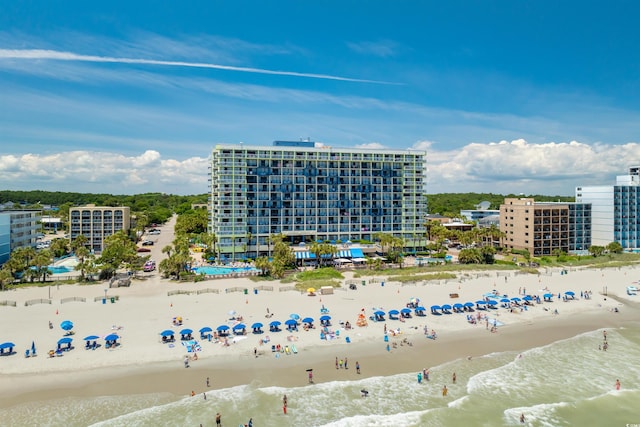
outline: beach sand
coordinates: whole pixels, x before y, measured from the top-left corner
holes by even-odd
[[[508,350],[520,351],[600,328],[609,328],[638,321],[638,309],[633,297],[626,296],[625,289],[639,276],[636,268],[599,270],[585,269],[562,274],[558,270],[539,275],[516,275],[512,272],[465,273],[465,277],[438,283],[403,285],[378,277],[352,291],[345,286],[331,295],[312,296],[296,291],[278,291],[289,286],[273,282],[254,283],[248,278],[227,278],[194,283],[178,283],[159,278],[158,272],[144,275],[144,280],[134,280],[130,288],[107,289],[104,284],[26,288],[2,293],[0,299],[16,301],[17,307],[0,306],[0,340],[15,342],[17,355],[0,357],[0,406],[10,407],[19,403],[65,397],[114,395],[137,393],[169,392],[179,396],[206,391],[205,378],[210,377],[212,389],[241,384],[297,386],[307,384],[307,369],[313,369],[315,383],[417,371],[448,361]],[[248,327],[255,322],[286,321],[292,313],[318,320],[322,306],[328,309],[340,338],[321,341],[319,326],[308,331],[253,334],[249,327],[248,334],[228,346],[200,339],[202,350],[187,370],[182,363],[187,349],[178,342],[172,347],[161,343],[159,332],[166,329],[192,328],[197,339],[202,326],[234,325],[232,318],[241,315]],[[401,309],[413,298],[419,298],[429,313],[429,306],[481,300],[484,294],[496,290],[499,295],[522,296],[523,288],[532,295],[554,294],[553,302],[535,304],[527,310],[512,313],[503,308],[488,311],[490,322],[496,319],[501,324],[493,334],[483,320],[477,325],[468,324],[465,314],[415,316],[403,322],[388,319],[379,323],[369,321],[366,327],[355,327],[358,314],[363,310],[367,317],[375,310]],[[65,333],[59,325],[64,319],[74,322],[74,349],[59,357],[49,358],[47,353]],[[111,333],[119,334],[121,345],[114,349],[85,350],[82,337],[95,334],[101,337]],[[297,346],[298,354],[272,353],[271,346]],[[349,359],[349,370],[335,369],[335,357]],[[26,301],[48,297],[50,291],[52,304],[25,305]],[[566,291],[576,292],[576,300],[564,302],[556,297]],[[23,351],[30,348],[34,340],[39,356],[26,358]],[[437,332],[437,340],[424,338],[424,326]],[[384,341],[384,324],[390,330],[399,330],[398,334]],[[86,302],[59,302],[70,297],[85,298]],[[176,327],[171,322],[177,316],[183,317],[184,325]],[[274,286],[273,291],[253,290],[259,285]],[[581,291],[592,291],[592,299],[579,298]],[[339,325],[347,320],[354,326],[349,332]],[[248,292],[224,292],[231,288],[246,288]],[[359,377],[355,370],[356,360],[363,368]],[[169,292],[177,290],[191,293],[168,296]],[[219,293],[195,293],[205,289],[216,289]],[[262,346],[258,343],[268,336],[271,340]],[[118,295],[118,300],[112,304],[109,297]],[[102,303],[106,288],[107,304]],[[347,271],[345,282],[353,276]]]

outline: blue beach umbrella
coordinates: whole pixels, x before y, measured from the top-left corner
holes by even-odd
[[[550,293],[547,293],[542,296],[545,298],[553,298],[554,296],[554,295]]]
[[[462,305],[465,307],[469,308],[473,308],[475,304],[472,302],[466,302]]]
[[[94,335],[90,335],[86,337],[83,340],[87,341],[91,341],[99,339],[99,336]]]
[[[306,317],[302,319],[303,324],[304,323],[308,323],[310,324],[314,322],[314,319],[310,317]]]
[[[331,319],[331,316],[327,315],[324,315],[320,317],[320,321],[327,321]],[[384,315],[384,312],[380,311],[373,313],[375,314],[382,313],[379,315]]]
[[[285,321],[285,325],[288,326],[290,326],[297,325],[297,321],[294,319],[289,319]]]
[[[203,327],[198,331],[202,334],[209,333],[207,332],[212,332],[212,328],[211,328],[207,326]]]
[[[441,308],[439,305],[434,305],[430,307],[431,312],[435,312],[442,309]]]
[[[448,304],[445,304],[441,306],[442,311],[450,311],[452,308],[452,306]]]
[[[491,306],[499,305],[497,304],[499,303],[495,300],[491,300],[487,301],[487,304]]]
[[[407,308],[404,308],[400,310],[402,314],[403,313],[404,314],[411,313],[411,309]]]
[[[74,325],[72,324],[74,323],[68,320],[64,320],[66,321],[61,322],[60,326],[63,330],[68,331],[72,329]]]
[[[502,303],[510,303],[511,301],[511,300],[507,298],[503,298],[499,301]]]
[[[300,315],[296,314],[297,313],[294,313],[290,314],[290,319],[292,319],[296,320],[296,321],[300,319]]]
[[[564,295],[571,296],[575,296],[575,293],[572,291],[568,291],[564,293],[566,294]]]
[[[394,309],[392,311],[391,309],[388,313],[391,317],[392,315],[394,316],[399,314],[400,312],[398,310]]]
[[[105,337],[105,341],[115,341],[119,339],[120,337],[116,334],[110,334]]]
[[[231,328],[227,325],[221,325],[217,327],[217,331],[226,331],[230,329]]]
[[[180,335],[188,335],[193,333],[192,329],[184,328],[186,329],[184,329],[180,331]]]
[[[71,343],[73,339],[70,337],[64,337],[59,340],[58,341],[58,345],[65,344],[69,344]]]
[[[160,333],[161,336],[170,336],[175,335],[174,331],[170,330],[165,330]]]
[[[246,329],[246,325],[241,323],[234,325],[233,328],[234,332],[236,330],[242,330]]]
[[[533,298],[529,295],[527,295],[523,297],[523,300],[527,301],[531,301]]]
[[[510,299],[512,300],[510,301],[517,302],[521,301],[521,299],[517,297],[514,297]]]
[[[259,322],[255,322],[257,323],[252,324],[251,328],[254,329],[259,329],[263,327],[263,324]]]
[[[272,327],[277,327],[281,325],[281,322],[276,320],[271,322],[270,322],[269,326]]]

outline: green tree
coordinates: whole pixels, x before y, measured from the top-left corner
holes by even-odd
[[[0,290],[4,291],[4,290],[8,289],[9,285],[12,285],[14,282],[14,277],[9,267],[3,266],[0,270]]]
[[[621,244],[618,242],[614,242],[616,241],[609,243],[606,248],[608,252],[618,254],[623,252],[623,248]]]
[[[38,252],[32,261],[32,265],[34,268],[36,278],[43,282],[46,281],[47,274],[49,274],[48,266],[53,262],[53,254],[50,250],[46,249]]]
[[[605,251],[605,247],[603,246],[593,245],[588,249],[590,254],[591,254],[595,257],[601,256],[604,252]]]
[[[476,248],[466,248],[468,249],[463,249],[459,252],[458,259],[459,263],[464,264],[480,264],[483,262],[484,258],[480,250]]]
[[[120,231],[104,239],[104,247],[98,262],[101,265],[103,274],[107,277],[112,277],[115,272],[125,263],[131,263],[137,256],[137,249],[135,243],[122,231]]]
[[[261,256],[255,259],[255,267],[261,271],[261,275],[264,276],[268,275],[270,271],[271,267],[271,263],[268,258],[269,257],[263,256]]]
[[[69,253],[69,243],[67,239],[59,238],[58,239],[54,239],[51,243],[50,249],[54,257],[59,258]]]

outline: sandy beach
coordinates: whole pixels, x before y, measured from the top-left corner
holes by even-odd
[[[297,386],[307,383],[306,369],[313,369],[315,382],[356,378],[355,361],[362,366],[361,376],[376,376],[421,370],[447,361],[507,350],[524,350],[597,329],[614,327],[638,320],[637,297],[625,295],[625,288],[637,279],[639,271],[633,268],[599,270],[583,269],[562,274],[557,270],[538,275],[516,275],[512,272],[470,273],[442,283],[403,285],[379,276],[350,291],[347,285],[330,295],[310,295],[292,290],[279,291],[288,286],[277,283],[256,283],[247,278],[220,279],[194,283],[177,283],[160,278],[156,272],[148,274],[127,288],[106,289],[105,284],[34,287],[4,292],[0,300],[16,301],[16,307],[1,306],[0,340],[14,342],[16,354],[0,357],[0,369],[3,379],[0,389],[1,405],[6,408],[19,403],[71,396],[95,396],[166,391],[178,395],[206,391],[205,379],[210,376],[212,389],[241,384]],[[552,302],[534,303],[525,310],[501,308],[463,313],[432,315],[429,306],[480,301],[486,293],[495,292],[500,297],[553,294]],[[167,328],[178,332],[183,328],[192,328],[201,348],[197,360],[191,360],[189,369],[184,368],[183,361],[187,351],[179,339],[172,345],[162,343],[159,333]],[[246,335],[229,339],[229,345],[199,339],[198,329],[208,326],[215,330],[221,325],[233,326],[240,315],[249,328]],[[402,309],[414,297],[427,309],[427,316],[373,323],[368,317],[376,310]],[[268,332],[268,323],[273,320],[286,321],[292,313],[315,319],[316,329],[294,331]],[[63,352],[63,356],[50,358],[47,354],[65,334],[59,324],[66,319],[73,322],[73,350]],[[333,339],[321,340],[318,319],[324,306],[332,320]],[[97,335],[102,346],[95,350],[85,350],[83,336]],[[120,346],[105,349],[103,336],[118,333]],[[296,347],[298,354],[272,353],[272,345]],[[350,370],[335,370],[335,357],[349,359]],[[251,334],[250,325],[256,322],[265,323],[265,334]],[[52,304],[24,305],[29,300],[48,299],[50,291]],[[357,316],[364,312],[369,324],[364,327],[356,326]],[[466,316],[479,314],[488,316],[475,324],[469,323]],[[572,290],[577,298],[566,302],[556,297]],[[39,356],[24,358],[33,341]],[[426,339],[424,328],[437,332],[437,340]],[[183,317],[182,327],[172,325],[174,317]],[[260,285],[273,286],[273,290],[253,290]],[[591,299],[581,298],[581,292],[591,291]],[[489,331],[495,320],[498,325],[496,333]],[[389,341],[384,341],[384,326],[388,329]],[[227,292],[233,288],[247,289],[247,295],[242,291]],[[60,302],[73,297],[86,301]],[[347,320],[352,326],[351,331],[343,328]],[[190,292],[168,296],[176,290]],[[345,284],[353,274],[346,272]],[[107,303],[101,303],[106,291]],[[219,292],[196,292],[213,289]]]

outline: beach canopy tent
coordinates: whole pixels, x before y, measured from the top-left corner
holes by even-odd
[[[477,302],[476,300],[476,305],[478,308],[479,309],[486,309],[487,303],[486,301],[482,300],[478,300]]]
[[[296,320],[296,321],[300,319],[300,315],[295,313],[293,313],[289,315],[290,319],[292,319]]]
[[[440,310],[441,310],[441,307],[438,305],[434,305],[430,307],[431,312],[435,314]]]
[[[494,300],[488,300],[487,303],[489,306],[494,307],[497,305],[498,305],[498,301]]]
[[[73,347],[71,347],[72,341],[73,339],[70,337],[64,337],[57,341],[57,348],[60,350],[69,350]],[[64,348],[62,348],[63,345],[67,346]]]
[[[160,333],[161,336],[166,337],[175,335],[174,331],[170,330],[165,330]]]
[[[534,299],[529,295],[527,295],[523,297],[523,300],[526,301],[531,301]]]
[[[280,325],[283,324],[279,321],[276,320],[269,323],[269,328],[271,332],[276,332],[280,331]]]
[[[193,332],[193,330],[188,328],[186,328],[180,331],[180,335],[184,335],[183,336],[187,335],[191,335]]]
[[[446,313],[450,312],[450,311],[452,308],[452,306],[448,304],[445,304],[441,306],[442,311]]]
[[[236,334],[240,334],[240,335],[244,334],[246,329],[246,325],[242,323],[240,323],[235,325],[234,325],[232,329],[235,335]]]
[[[104,338],[106,342],[107,341],[115,341],[121,338],[116,334],[109,334]]]
[[[213,331],[211,327],[205,326],[206,327],[202,327],[199,331],[200,334],[204,334],[209,333]]]
[[[511,297],[511,301],[518,303],[522,300],[521,299],[517,297],[513,297],[512,299]]]
[[[310,317],[306,317],[302,319],[302,322],[305,323],[312,324],[314,321],[314,319]]]
[[[404,308],[400,310],[402,314],[403,313],[405,314],[409,313],[409,314],[411,313],[411,309],[407,308]]]
[[[512,301],[508,298],[503,298],[499,301],[502,303],[507,303],[507,304],[511,302]]]
[[[426,310],[425,307],[419,306],[414,309],[417,316],[423,316],[427,315],[425,313]]]
[[[463,304],[459,303],[454,303],[453,306],[454,311],[461,312],[465,309],[464,308]]]
[[[217,327],[217,331],[220,332],[228,331],[231,328],[227,325],[221,325]]]
[[[82,340],[87,341],[93,341],[98,339],[101,337],[94,335],[91,335],[87,336]]]
[[[465,307],[470,309],[474,307],[475,305],[474,303],[469,301],[470,302],[466,302],[462,305]]]
[[[262,333],[263,324],[259,322],[258,322],[251,324],[251,327],[253,331],[253,333],[257,334]]]
[[[61,322],[60,326],[63,330],[68,331],[69,331],[74,327],[73,322],[72,322],[68,320],[64,320],[66,321]]]
[[[294,319],[289,319],[284,322],[287,327],[288,330],[297,330],[297,321]]]
[[[327,321],[331,320],[331,316],[327,315],[324,315],[319,318],[321,322],[322,321]],[[384,312],[381,313],[384,314]]]
[[[1,344],[0,345],[0,354],[5,354],[5,349],[8,349],[8,353],[6,354],[13,354],[13,349],[15,346],[15,344],[11,342],[6,342]]]
[[[388,312],[389,318],[389,319],[394,320],[398,320],[398,318],[397,316],[401,313],[397,310],[393,309]]]
[[[554,295],[550,293],[546,293],[543,295],[544,301],[551,302],[552,302]]]
[[[385,312],[381,310],[378,310],[373,313],[374,317],[374,319],[372,320],[378,321],[382,321],[386,320],[384,318]]]
[[[565,296],[570,298],[573,299],[575,298],[575,293],[572,291],[567,291],[563,294],[565,294]]]

